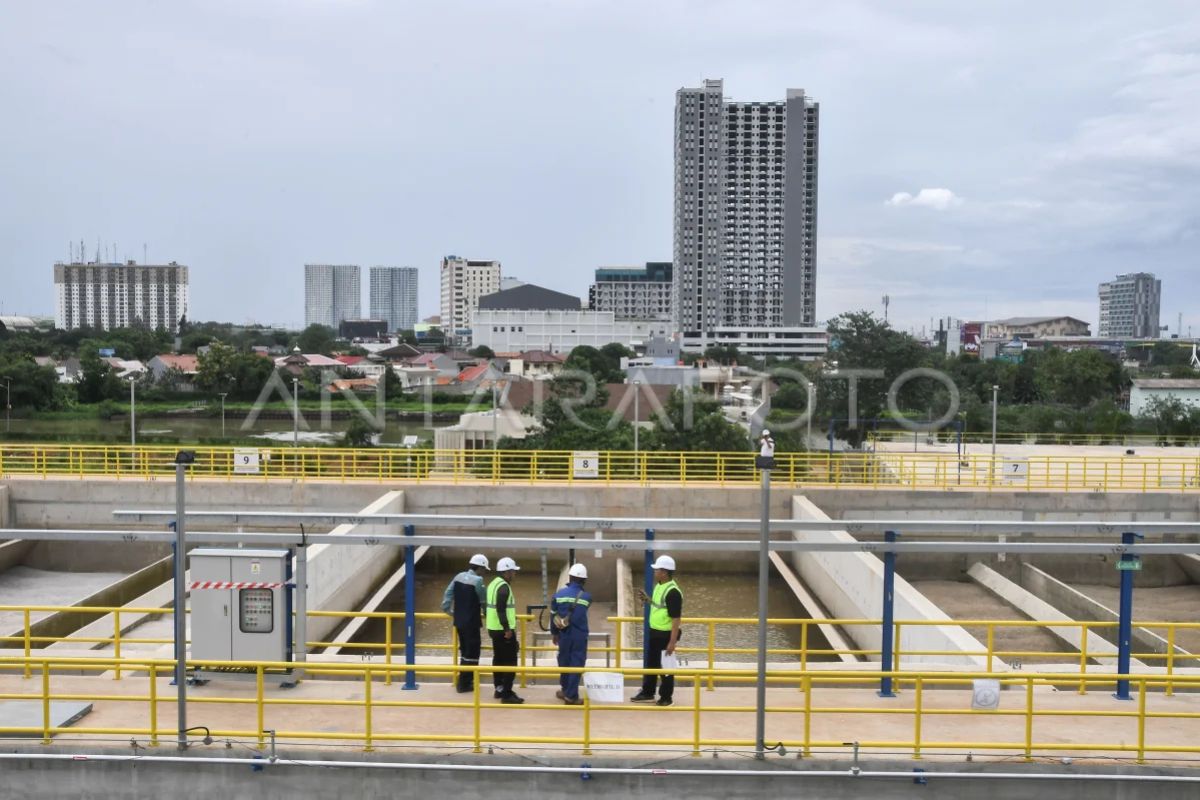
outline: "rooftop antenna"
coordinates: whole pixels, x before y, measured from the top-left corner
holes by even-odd
[[[148,263],[147,250],[147,245],[145,242],[143,245],[143,265]]]
[[[884,318],[885,324],[888,320],[888,308],[890,304],[890,296],[885,294],[882,298],[882,302],[884,310]]]
[[[80,241],[79,256],[79,263],[84,263],[86,259],[85,252],[84,240],[82,238]]]

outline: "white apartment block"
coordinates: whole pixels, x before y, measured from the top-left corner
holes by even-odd
[[[471,317],[478,308],[480,296],[500,292],[501,274],[501,265],[499,261],[489,260],[471,260],[452,255],[444,257],[441,264],[441,327],[448,341],[457,344],[464,344],[472,340]]]
[[[471,327],[472,343],[476,346],[484,345],[499,353],[525,352],[531,350],[542,350],[554,353],[569,353],[575,346],[588,345],[598,348],[615,341],[630,347],[642,345],[654,336],[670,336],[672,321],[617,320],[612,311],[560,310],[479,309],[473,314]]]
[[[680,332],[702,334],[720,327],[758,328],[815,325],[817,186],[819,106],[800,89],[788,89],[785,101],[739,102],[724,99],[722,80],[706,80],[700,88],[683,88],[677,91],[675,115],[675,186],[673,307]]]
[[[1151,273],[1120,274],[1114,280],[1099,284],[1099,337],[1156,338],[1161,336],[1160,322],[1161,282]]]
[[[174,262],[158,265],[143,265],[129,261],[124,263],[54,263],[54,279],[57,296],[55,323],[61,329],[93,328],[103,330],[125,327],[140,326],[177,332],[180,319],[188,314],[188,267]]]
[[[643,320],[672,321],[674,317],[671,304],[672,294],[672,266],[670,262],[649,262],[643,267],[614,267],[600,268],[595,271],[595,281],[589,289],[588,309],[600,311],[612,311],[618,320],[638,319]]]
[[[694,332],[684,333],[680,347],[684,352],[703,353],[709,346],[733,346],[743,355],[759,358],[770,356],[803,360],[814,360],[824,357],[828,349],[828,332],[820,327],[781,326],[766,328],[751,327],[745,328],[723,327],[706,334]]]
[[[385,320],[388,324],[388,332],[414,330],[418,320],[418,270],[414,267],[393,267],[377,266],[370,268],[370,318]]]
[[[361,318],[361,294],[360,267],[355,265],[305,264],[305,325],[320,324],[337,330],[343,320]]]

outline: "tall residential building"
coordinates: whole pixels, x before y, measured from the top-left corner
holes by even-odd
[[[700,88],[680,88],[675,99],[674,311],[680,332],[705,335],[717,328],[763,328],[815,325],[817,193],[819,105],[801,89],[788,89],[784,101],[740,102],[725,99],[722,80],[706,80]]]
[[[418,270],[414,267],[388,267],[379,266],[370,268],[370,318],[386,320],[390,332],[413,330],[418,320]]]
[[[337,330],[343,320],[361,318],[361,295],[360,268],[356,265],[305,264],[305,325],[321,324]]]
[[[485,260],[471,260],[451,255],[443,258],[441,265],[441,319],[443,331],[448,341],[457,344],[466,344],[471,338],[471,316],[478,309],[479,297],[500,291],[501,266],[499,261]]]
[[[86,327],[104,330],[123,327],[143,326],[177,332],[180,319],[186,316],[188,307],[188,267],[174,262],[157,265],[144,265],[128,260],[124,263],[71,262],[54,264],[54,280],[57,292],[56,327],[66,330]]]
[[[1161,282],[1151,273],[1132,273],[1117,276],[1115,280],[1099,284],[1099,337],[1157,338],[1160,334],[1160,321]]]
[[[600,268],[595,270],[595,283],[589,288],[589,309],[597,311],[613,311],[617,320],[636,319],[674,321],[671,303],[672,293],[672,264],[668,262],[647,262],[644,267],[622,267]]]

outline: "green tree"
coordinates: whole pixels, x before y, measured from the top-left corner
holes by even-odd
[[[615,358],[592,346],[582,345],[572,349],[564,363],[564,369],[580,371],[591,374],[598,384],[619,383],[624,381],[625,375],[620,367],[619,356]]]
[[[80,360],[80,374],[76,386],[78,400],[82,403],[97,403],[104,400],[115,400],[122,399],[126,393],[125,387],[107,362],[102,361],[95,351],[84,352]]]
[[[710,345],[704,352],[704,359],[715,362],[721,365],[733,365],[739,363],[740,355],[736,346],[732,345]]]
[[[377,433],[375,427],[360,416],[356,415],[351,418],[348,426],[341,439],[341,445],[345,447],[360,448],[374,446],[374,438]]]
[[[235,382],[234,367],[234,362],[238,354],[233,348],[218,342],[213,342],[205,353],[197,357],[197,366],[196,385],[199,390],[211,392],[228,392]]]
[[[650,449],[673,451],[704,451],[723,452],[748,451],[750,447],[749,435],[742,427],[727,420],[718,403],[710,397],[690,389],[674,391],[663,408],[665,419],[657,416],[649,438]]]
[[[485,345],[480,345],[468,351],[468,354],[476,358],[485,359],[489,360],[495,358],[495,353],[491,348]]]
[[[14,409],[27,408],[37,410],[46,410],[59,407],[62,402],[57,376],[53,367],[39,367],[31,358],[19,356],[15,358],[6,356],[0,358],[0,391],[11,397],[11,403]],[[0,403],[4,402],[5,397],[0,397]]]
[[[335,331],[330,327],[314,323],[305,328],[298,336],[297,345],[303,353],[311,354],[315,353],[329,355],[332,351],[336,337]]]
[[[593,397],[587,399],[586,382],[573,377],[560,377],[548,382],[546,399],[541,409],[526,409],[526,411],[540,411],[539,430],[522,440],[503,439],[500,444],[501,448],[557,450],[630,450],[634,441],[631,423],[603,408],[609,396],[603,385],[597,387]]]

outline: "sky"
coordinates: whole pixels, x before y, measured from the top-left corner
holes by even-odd
[[[0,314],[53,314],[53,262],[69,258],[69,241],[128,258],[190,265],[190,319],[299,325],[303,319],[303,263],[354,263],[366,268],[379,264],[420,268],[420,316],[438,313],[438,262],[446,254],[502,261],[504,274],[585,297],[595,268],[672,258],[673,93],[721,77],[729,98],[781,101],[789,87],[804,89],[821,104],[817,305],[820,320],[860,308],[882,313],[885,294],[894,325],[919,332],[939,316],[972,319],[1063,313],[1097,323],[1097,284],[1121,272],[1151,271],[1163,280],[1162,324],[1200,333],[1197,256],[1200,198],[1200,15],[1193,2],[900,2],[716,1],[374,2],[367,0],[176,0],[170,3],[0,0]]]

